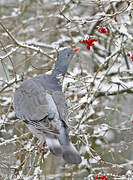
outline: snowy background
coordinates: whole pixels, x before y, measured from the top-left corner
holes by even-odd
[[[71,179],[76,180],[94,180],[98,177],[106,176],[108,179],[121,180],[133,179],[133,75],[133,4],[132,0],[128,0],[124,1],[120,0],[115,1],[93,0],[5,0],[0,0],[0,100],[0,180],[8,180],[12,179],[17,180],[45,180],[67,180]],[[69,109],[70,137],[82,156],[82,163],[78,165],[68,165],[62,159],[52,156],[45,144],[45,151],[42,150],[41,155],[37,155],[37,138],[32,135],[22,121],[17,119],[13,110],[13,94],[23,80],[44,73],[49,73],[55,63],[58,51],[65,47],[75,47],[80,46],[81,50],[77,53],[72,62],[63,84],[63,88]],[[98,41],[88,50],[86,45],[81,41],[95,37]],[[100,31],[101,27],[105,29],[106,33]]]

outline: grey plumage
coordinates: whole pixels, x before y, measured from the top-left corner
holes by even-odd
[[[58,156],[62,156],[66,162],[73,164],[77,164],[81,162],[81,158],[79,154],[73,145],[69,140],[67,129],[67,108],[66,104],[65,97],[62,91],[62,87],[57,77],[60,73],[64,78],[64,76],[67,70],[70,62],[72,58],[75,53],[73,49],[67,48],[60,52],[56,63],[51,75],[43,75],[32,78],[24,81],[15,93],[14,98],[14,109],[18,118],[23,119],[26,124],[33,134],[39,138],[42,142],[46,141],[50,150],[54,155]]]

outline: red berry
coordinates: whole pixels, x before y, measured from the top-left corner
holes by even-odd
[[[88,42],[89,47],[90,46],[94,46],[94,43],[92,42],[97,41],[99,41],[97,39],[93,38],[91,38]]]
[[[90,50],[90,47],[95,45],[94,44],[93,42],[99,41],[95,38],[90,38],[92,39],[86,40],[81,41],[85,44],[87,44],[87,49]]]
[[[130,53],[127,53],[127,56],[130,56]]]
[[[94,44],[92,40],[90,39],[88,42],[89,47],[90,46],[94,46]]]
[[[94,46],[94,42],[93,44],[92,42],[90,46]]]
[[[87,45],[87,49],[90,50],[90,45]]]
[[[132,62],[133,60],[133,56],[131,56]]]
[[[96,29],[99,29],[101,27],[97,26],[96,25]]]
[[[100,32],[104,34],[108,33],[106,32],[108,31],[104,28],[100,28]]]
[[[89,40],[83,40],[82,42],[86,44],[88,41]]]
[[[93,41],[99,41],[95,38],[92,38]]]

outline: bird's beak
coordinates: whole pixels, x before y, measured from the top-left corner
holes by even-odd
[[[75,53],[76,52],[80,50],[80,47],[77,47],[73,49]]]

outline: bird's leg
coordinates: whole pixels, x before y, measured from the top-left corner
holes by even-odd
[[[44,145],[46,144],[44,142],[40,142],[37,146],[37,153],[40,154],[41,154],[42,149],[44,149],[45,152]]]

